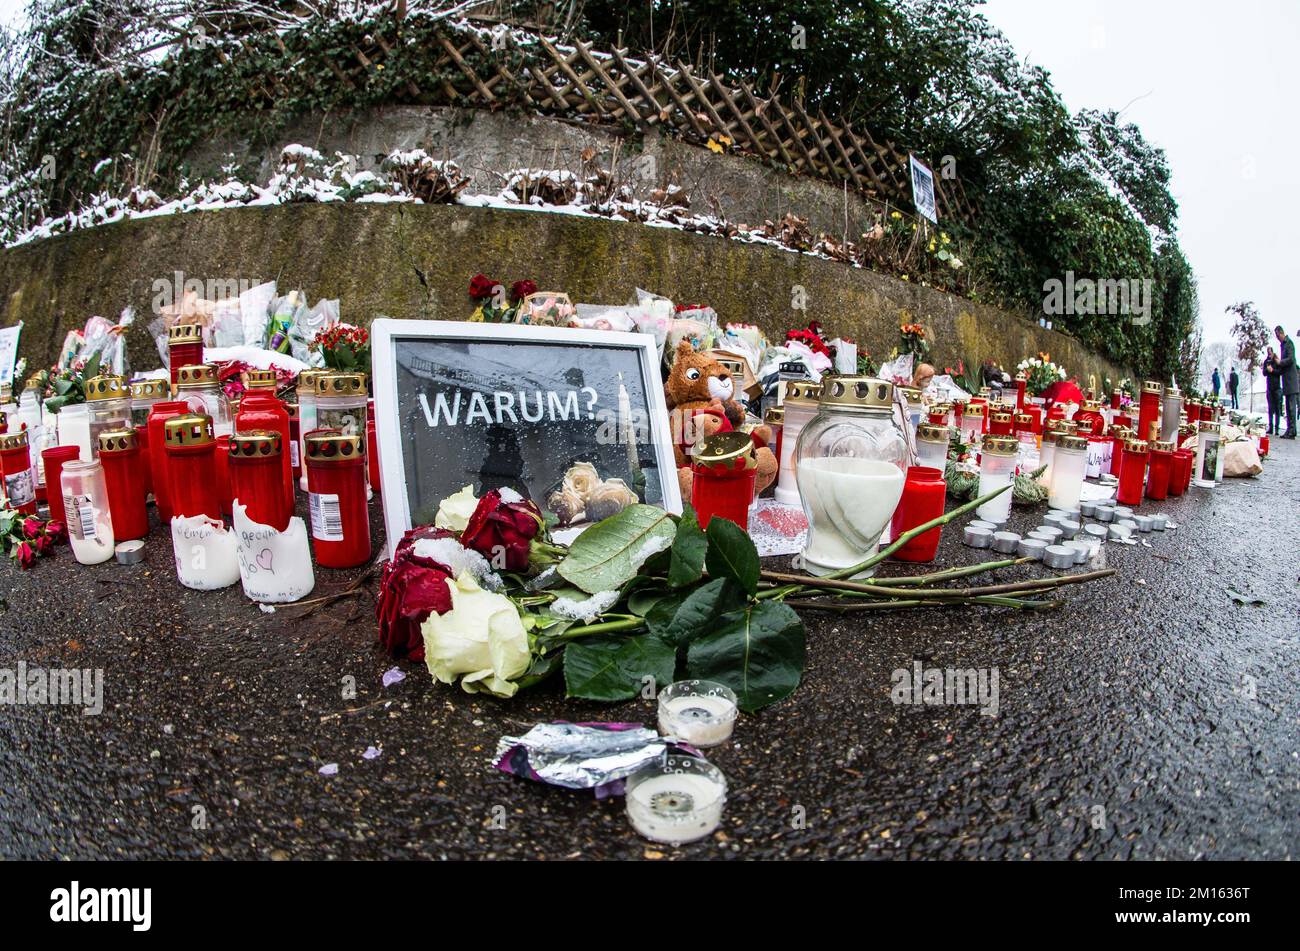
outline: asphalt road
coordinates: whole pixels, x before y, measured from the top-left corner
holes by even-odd
[[[501,702],[434,683],[421,666],[405,664],[406,680],[385,689],[380,678],[393,665],[376,649],[370,597],[340,601],[298,621],[288,609],[267,615],[234,588],[202,594],[178,586],[166,537],[155,528],[144,566],[79,568],[66,548],[27,573],[0,565],[0,666],[103,668],[106,683],[103,715],[89,717],[67,707],[0,707],[0,856],[8,858],[489,858],[506,857],[755,858],[808,857],[1044,859],[1294,858],[1300,850],[1300,544],[1300,448],[1277,441],[1264,475],[1143,509],[1168,511],[1182,527],[1141,547],[1106,547],[1115,577],[1068,590],[1065,609],[1044,617],[988,608],[897,612],[861,618],[806,613],[810,659],[802,687],[789,699],[739,723],[732,742],[708,753],[731,783],[722,829],[711,839],[675,850],[646,843],[630,830],[621,803],[510,778],[487,766],[497,739],[547,719],[655,721],[649,700],[611,706],[564,700],[558,682]],[[999,714],[985,717],[973,706],[896,706],[890,699],[891,673],[918,660],[935,667],[998,669]],[[980,559],[949,532],[939,555],[944,566]],[[321,571],[316,596],[343,590],[359,573]],[[1021,514],[1015,527],[1031,529],[1040,518]],[[1265,602],[1239,605],[1229,590]],[[347,678],[355,678],[356,699],[344,699]]]

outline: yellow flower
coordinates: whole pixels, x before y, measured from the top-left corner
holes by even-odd
[[[901,212],[895,211],[891,213],[890,217],[895,220],[900,220],[902,217]]]

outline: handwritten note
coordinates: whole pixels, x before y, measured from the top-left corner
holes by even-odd
[[[201,515],[190,517],[174,516],[171,524],[173,545],[178,579],[184,586],[198,590],[217,590],[234,584],[240,577],[235,534],[206,516]]]
[[[235,500],[233,507],[233,533],[237,538],[239,573],[245,595],[252,600],[262,603],[285,603],[300,600],[314,589],[314,576],[305,523],[300,517],[292,517],[284,533],[247,517],[246,507]]]

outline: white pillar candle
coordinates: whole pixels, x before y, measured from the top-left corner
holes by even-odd
[[[247,516],[246,507],[235,499],[232,513],[233,531],[237,540],[239,573],[245,596],[258,603],[287,603],[300,600],[314,589],[314,574],[305,524],[301,517],[291,517],[285,532],[277,531],[274,527],[255,522]]]
[[[628,778],[626,784],[626,808],[630,823],[639,834],[653,841],[669,844],[684,844],[711,835],[719,825],[726,797],[726,781],[721,771],[705,760],[687,756],[667,755],[662,762],[643,769]]]

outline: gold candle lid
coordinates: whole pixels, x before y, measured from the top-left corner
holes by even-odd
[[[792,400],[814,402],[820,399],[822,391],[822,384],[809,380],[793,380],[785,382],[785,390],[784,401],[788,402]]]
[[[1013,413],[999,409],[991,414],[990,418],[992,422],[1003,423],[1011,423],[1013,420]]]
[[[922,390],[912,387],[904,387],[901,391],[906,402],[911,403],[917,403],[922,402]]]
[[[269,388],[276,389],[278,382],[275,371],[270,369],[251,369],[245,370],[244,381],[246,388],[253,389]]]
[[[965,404],[963,416],[983,416],[985,413],[985,404],[980,403],[969,402]]]
[[[1078,451],[1083,451],[1087,449],[1087,439],[1078,435],[1066,434],[1058,435],[1056,442],[1058,449]]]
[[[1142,388],[1143,393],[1152,393],[1159,396],[1163,391],[1163,387],[1159,381],[1144,381]]]
[[[1019,440],[1014,437],[1002,436],[988,436],[984,440],[980,451],[998,455],[1016,455],[1019,449]]]
[[[950,432],[948,426],[926,423],[917,426],[917,439],[921,441],[930,442],[940,442],[947,444],[950,438]]]
[[[189,343],[202,342],[202,325],[194,323],[172,325],[167,332],[169,346]]]
[[[177,384],[178,388],[209,385],[215,385],[218,381],[217,367],[210,364],[195,364],[183,366],[178,370]]]
[[[752,438],[743,432],[731,431],[712,434],[692,447],[691,456],[694,463],[708,466],[717,465],[725,465],[730,468],[743,468],[756,463],[753,455],[754,445]]]
[[[1088,399],[1084,401],[1083,409],[1087,411],[1094,412],[1100,411],[1101,407],[1101,401],[1094,399]]]
[[[306,458],[310,460],[329,461],[354,458],[364,456],[366,439],[364,435],[347,435],[335,430],[314,430],[305,437]]]
[[[281,437],[278,432],[267,430],[251,430],[232,434],[229,445],[229,459],[246,459],[278,456],[282,453]]]
[[[98,451],[100,454],[121,452],[133,450],[138,448],[138,437],[135,429],[129,427],[101,432],[97,438]]]
[[[1015,424],[1019,426],[1032,427],[1033,425],[1033,418],[1032,414],[1026,413],[1015,413]]]
[[[887,381],[865,376],[841,376],[830,378],[822,383],[820,403],[824,405],[885,408],[893,406],[893,384]]]
[[[1202,432],[1219,433],[1220,429],[1219,423],[1208,420],[1199,421],[1199,431]]]
[[[123,377],[111,375],[100,375],[87,381],[85,389],[85,397],[87,402],[92,402],[129,397],[129,386]]]
[[[1149,445],[1146,440],[1136,439],[1128,439],[1124,446],[1131,452],[1137,452],[1144,453],[1148,451]]]
[[[0,450],[10,450],[28,447],[28,434],[26,430],[0,435]]]
[[[182,414],[164,421],[164,444],[169,447],[188,447],[215,444],[211,417],[205,414]]]
[[[783,406],[775,406],[770,408],[765,412],[764,421],[767,425],[780,426],[784,425],[785,410]]]
[[[1110,428],[1109,433],[1113,438],[1118,437],[1124,439],[1133,436],[1133,429],[1119,424],[1113,424]]]
[[[1151,445],[1152,450],[1166,452],[1171,452],[1175,449],[1174,441],[1158,440]]]
[[[325,372],[319,369],[305,369],[299,373],[295,386],[296,391],[300,393],[315,393],[315,378]]]
[[[316,396],[333,396],[366,395],[366,376],[362,373],[325,373],[314,378]]]
[[[161,379],[145,379],[131,382],[129,386],[131,398],[140,400],[149,399],[164,399],[170,395],[170,385],[168,381]]]
[[[39,390],[43,389],[43,383],[41,377],[35,373],[25,381],[24,390]]]

